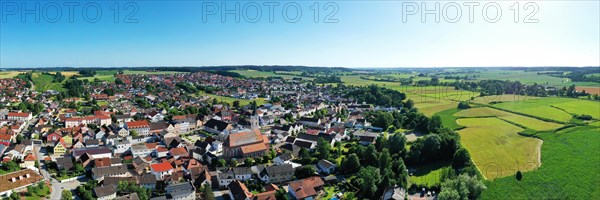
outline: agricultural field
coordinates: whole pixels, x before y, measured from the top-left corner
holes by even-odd
[[[65,71],[60,73],[65,76],[65,81],[58,83],[52,83],[53,79],[54,79],[52,75],[44,74],[40,72],[34,72],[32,75],[33,82],[35,86],[36,91],[40,92],[44,92],[48,90],[54,90],[60,92],[65,91],[62,84],[70,77],[78,74],[77,72],[71,71]],[[50,72],[50,74],[54,74],[56,72]]]
[[[268,103],[264,98],[259,98],[252,100],[245,99],[241,99],[230,97],[215,95],[213,94],[203,93],[199,96],[207,96],[212,99],[215,98],[219,101],[222,101],[227,103],[230,105],[232,105],[235,100],[236,102],[236,100],[240,102],[240,106],[246,105],[251,103],[252,101],[256,101],[257,105],[262,105]]]
[[[468,72],[456,74],[452,76],[464,76],[466,75],[471,76],[475,75],[476,76],[475,80],[501,80],[518,81],[525,84],[531,84],[536,83],[540,85],[544,85],[560,87],[573,85],[574,84],[577,86],[591,86],[598,85],[598,83],[590,82],[573,82],[568,78],[562,78],[546,75],[540,74],[536,74],[539,72],[516,70],[492,69],[488,70],[482,70],[475,72]]]
[[[11,78],[13,78],[22,73],[25,73],[25,71],[0,71],[0,79]]]
[[[478,107],[459,111],[453,115],[457,117],[468,118],[495,117],[496,117],[537,131],[547,130],[551,130],[559,128],[563,126],[563,125],[555,123],[543,121],[538,119],[533,118],[524,116],[487,107]]]
[[[82,80],[87,80],[91,82],[93,82],[96,78],[100,80],[101,81],[113,82],[115,79],[114,75],[118,73],[118,70],[98,70],[97,72],[96,70],[96,75],[92,77],[80,77],[77,79]],[[168,71],[152,71],[132,70],[125,70],[124,69],[123,74],[171,74],[184,73],[186,72]]]
[[[454,114],[460,111],[458,108],[454,108],[443,111],[434,114],[440,117],[442,121],[442,125],[447,128],[449,128],[453,130],[464,128],[464,126],[458,125],[456,121],[457,117]]]
[[[567,112],[574,114],[582,114],[589,115],[596,119],[600,119],[600,102],[596,101],[580,100],[575,100],[573,101],[555,104],[550,105],[554,107],[564,110]]]
[[[475,97],[471,102],[475,103],[484,104],[489,104],[493,102],[513,102],[524,101],[528,101],[541,98],[541,97],[530,96],[518,95],[509,94],[505,94],[503,95],[493,95],[489,96]]]
[[[530,99],[522,101],[500,103],[491,105],[495,107],[542,118],[564,122],[568,121],[572,118],[572,114],[587,114],[596,119],[600,119],[600,102],[595,101],[581,100],[569,98],[547,97],[546,98]]]
[[[600,127],[575,127],[555,132],[546,132],[537,134],[544,142],[541,149],[541,156],[543,163],[537,170],[523,173],[523,177],[521,181],[516,180],[514,175],[515,174],[485,182],[488,189],[483,192],[482,199],[600,199],[600,191],[597,184],[600,183],[600,168],[597,166],[600,161],[598,140],[600,141]]]
[[[458,131],[461,138],[461,143],[470,153],[473,161],[483,176],[487,179],[495,179],[512,175],[518,170],[525,171],[529,171],[537,168],[540,164],[539,155],[539,151],[542,141],[536,138],[522,136],[517,133],[524,130],[519,127],[494,117],[487,118],[464,118],[456,120],[458,124],[467,127]]]
[[[600,95],[600,87],[589,87],[577,86],[575,90],[580,92],[584,91],[589,94],[595,94]]]
[[[298,76],[283,74],[279,74],[269,71],[248,70],[247,70],[230,70],[230,72],[234,72],[246,77],[255,78],[260,78],[277,77],[281,77],[285,79],[301,78],[303,79],[312,80],[315,78],[311,78]]]

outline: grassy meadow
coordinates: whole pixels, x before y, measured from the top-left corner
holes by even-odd
[[[470,152],[472,160],[476,165],[483,176],[487,179],[493,179],[512,175],[518,170],[527,171],[535,169],[539,163],[538,159],[539,151],[539,147],[542,141],[535,138],[522,136],[517,133],[524,130],[519,127],[494,117],[487,118],[464,118],[456,120],[458,124],[467,127],[458,131],[461,138],[461,144]]]
[[[492,106],[499,108],[542,118],[565,122],[569,121],[572,117],[572,114],[587,114],[596,119],[600,119],[600,102],[568,98],[548,97],[543,98],[531,99],[520,101],[499,103]]]
[[[596,127],[576,127],[555,132],[546,132],[535,135],[544,141],[541,150],[542,165],[536,170],[524,173],[521,181],[516,180],[514,174],[506,177],[492,180],[485,183],[488,189],[483,192],[482,199],[600,199],[600,189],[598,185],[600,182],[600,166],[598,168],[600,147],[597,142],[600,141],[600,128]]]
[[[248,70],[230,70],[230,72],[234,72],[239,74],[245,77],[256,78],[280,77],[287,79],[300,78],[309,80],[313,80],[314,78],[303,77],[299,76],[284,74],[279,74],[275,72],[268,71]],[[296,74],[298,75],[302,73],[300,72],[301,73],[294,72],[279,72],[282,73],[287,73]]]
[[[559,128],[563,126],[562,124],[553,123],[544,121],[537,119],[500,110],[492,108],[486,107],[477,107],[459,111],[453,115],[459,117],[469,118],[490,117],[496,117],[537,131],[547,130],[551,130]]]
[[[36,91],[40,92],[44,92],[48,90],[54,90],[60,92],[65,91],[65,88],[63,88],[63,83],[70,77],[76,75],[78,75],[78,72],[72,71],[64,71],[60,73],[65,76],[65,80],[61,82],[52,82],[54,78],[53,79],[53,75],[45,74],[41,72],[34,72],[32,75],[32,79],[35,86]],[[50,74],[54,74],[56,72],[49,72]]]

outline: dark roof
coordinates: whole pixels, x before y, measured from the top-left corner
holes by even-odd
[[[194,145],[196,147],[206,149],[206,148],[209,144],[208,142],[197,140]]]
[[[111,153],[111,151],[109,148],[105,147],[92,147],[90,148],[77,148],[72,150],[74,156],[77,158],[81,156],[86,153],[93,155],[100,154]]]
[[[163,122],[150,123],[150,129],[151,131],[158,130],[162,130],[166,129],[169,125],[169,124],[163,121]]]
[[[252,197],[252,194],[242,182],[236,180],[232,182],[227,186],[233,198],[233,200],[244,200]]]
[[[74,165],[71,157],[60,157],[56,159],[56,164],[59,166],[61,166],[67,170],[72,169]]]
[[[141,176],[140,176],[139,180],[140,184],[155,184],[157,183],[156,176],[152,174],[146,173],[148,174],[145,174]]]
[[[302,117],[297,121],[304,121],[313,122],[317,122],[320,120],[317,118],[312,118]]]
[[[289,136],[287,137],[285,142],[288,143],[294,143],[294,142],[296,138],[291,136]]]
[[[204,126],[210,128],[214,129],[216,126],[216,130],[221,131],[225,130],[229,124],[225,122],[219,120],[211,119],[205,123]]]
[[[124,165],[120,165],[118,166],[114,166],[97,168],[93,168],[92,171],[93,174],[98,177],[103,176],[107,174],[124,174],[128,172],[127,167]]]
[[[126,181],[133,184],[137,185],[138,184],[138,180],[137,177],[133,176],[135,177],[105,177],[102,184],[105,186],[110,185],[118,185],[118,183],[122,181]]]
[[[317,142],[319,138],[323,138],[324,139],[328,142],[331,142],[334,138],[334,136],[326,134],[320,133],[318,135],[314,135],[302,133],[298,135],[297,138],[300,139],[316,142]]]
[[[294,142],[294,145],[304,148],[311,148],[311,147],[313,143],[300,140],[298,140]]]
[[[166,188],[167,198],[171,198],[173,199],[178,198],[189,195],[190,193],[194,193],[195,191],[194,187],[192,186],[190,182],[180,182],[182,183],[177,183],[168,185]]]
[[[114,185],[106,185],[108,186],[97,187],[94,189],[94,193],[95,193],[97,198],[109,196],[113,194],[116,194],[116,186]]]
[[[266,168],[267,172],[270,176],[277,175],[292,173],[294,173],[294,170],[291,164],[285,164],[283,165],[276,165],[270,166]]]
[[[86,141],[84,142],[86,146],[93,145],[99,145],[99,140],[97,139],[86,139],[88,140],[84,140]]]
[[[123,196],[118,197],[114,200],[139,200],[139,198],[137,194],[138,193],[133,193]]]

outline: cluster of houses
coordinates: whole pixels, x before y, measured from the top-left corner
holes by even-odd
[[[361,144],[367,145],[375,142],[382,128],[372,127],[363,114],[365,111],[381,109],[335,94],[330,86],[311,86],[300,81],[240,79],[202,72],[197,73],[156,75],[115,75],[121,84],[102,82],[83,86],[91,92],[90,100],[108,102],[91,114],[86,115],[77,110],[63,106],[69,102],[84,102],[83,98],[68,98],[60,102],[50,100],[51,91],[24,98],[45,103],[45,110],[36,116],[26,112],[17,112],[7,109],[0,110],[0,151],[4,157],[2,161],[19,160],[24,168],[35,168],[31,162],[38,159],[33,153],[32,144],[17,144],[16,135],[23,134],[29,139],[40,139],[51,155],[42,159],[49,163],[55,163],[59,170],[73,171],[76,165],[83,166],[91,178],[100,182],[94,193],[96,199],[136,199],[138,194],[122,194],[116,189],[119,182],[125,181],[153,190],[164,191],[164,195],[155,196],[151,199],[197,199],[196,189],[206,184],[217,190],[226,190],[231,199],[275,199],[276,191],[284,190],[295,199],[314,199],[323,193],[323,187],[330,180],[323,177],[335,173],[337,165],[330,160],[320,160],[315,166],[321,174],[298,180],[294,175],[296,169],[303,166],[293,161],[298,158],[300,149],[314,150],[319,140],[324,140],[332,145],[352,137],[358,138]],[[281,101],[261,104],[255,107],[248,105],[233,106],[202,95],[191,95],[179,88],[180,82],[212,89],[214,95],[250,99],[279,97]],[[251,166],[218,166],[216,162],[223,160],[228,163],[243,163],[246,158],[267,158],[272,160]],[[192,108],[206,108],[207,112],[201,113],[173,115],[170,109],[186,110]],[[263,183],[265,192],[251,192],[245,184],[249,181]],[[35,122],[28,127],[12,128],[35,118]],[[165,101],[171,103],[169,110],[158,106]],[[151,106],[142,106],[132,99],[140,99]],[[316,117],[316,111],[326,111],[324,115]],[[114,94],[107,95],[105,90],[115,90]]]

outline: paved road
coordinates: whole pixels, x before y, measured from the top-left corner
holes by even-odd
[[[86,180],[84,179],[76,180],[68,182],[63,183],[57,182],[59,181],[53,178],[52,178],[48,171],[47,166],[43,160],[43,158],[47,156],[47,153],[44,148],[40,148],[40,146],[38,145],[34,145],[34,151],[35,151],[37,155],[35,156],[37,157],[40,164],[40,173],[45,179],[50,181],[52,186],[52,191],[49,199],[53,199],[52,200],[61,198],[61,194],[63,190],[71,190],[74,195],[75,195],[75,191],[74,190],[80,185],[85,184]]]

